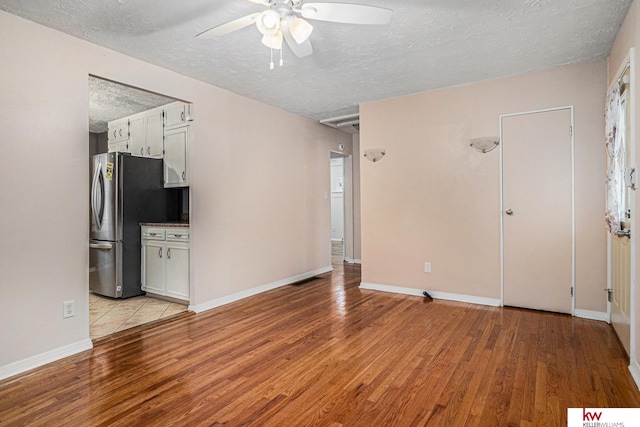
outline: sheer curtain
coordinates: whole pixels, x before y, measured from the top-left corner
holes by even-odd
[[[607,162],[606,185],[606,207],[605,220],[611,233],[615,233],[621,229],[621,223],[624,218],[625,200],[624,177],[625,155],[625,106],[621,98],[620,86],[617,83],[607,98],[605,116],[605,143],[608,156]]]

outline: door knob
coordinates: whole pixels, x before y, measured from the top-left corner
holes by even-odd
[[[513,215],[513,211],[512,209],[508,209],[504,212],[508,215]]]

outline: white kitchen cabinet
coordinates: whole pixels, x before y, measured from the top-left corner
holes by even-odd
[[[189,125],[169,130],[165,129],[164,136],[164,187],[184,187],[189,186],[189,177],[188,168],[189,150],[190,126]]]
[[[130,152],[135,156],[143,156],[144,150],[146,146],[145,129],[145,123],[144,116],[140,115],[134,115],[129,120],[129,130],[130,134],[129,141]]]
[[[129,136],[128,132],[128,128],[129,124],[128,119],[120,119],[108,123],[108,142],[114,142],[128,139]]]
[[[129,145],[129,122],[127,118],[114,121],[108,123],[108,152],[130,152]]]
[[[165,276],[166,296],[187,300],[189,299],[189,254],[190,250],[188,244],[180,243],[170,243],[168,241],[166,245]]]
[[[164,187],[189,187],[189,145],[192,137],[190,123],[193,119],[192,104],[177,101],[173,103],[129,116],[125,118],[109,122],[109,152],[117,151],[130,153],[134,156],[164,159]]]
[[[193,120],[192,115],[192,104],[182,103],[184,102],[176,102],[164,106],[164,129],[169,130],[178,127],[185,126],[189,121]]]
[[[165,248],[162,242],[151,241],[143,243],[142,247],[142,256],[143,264],[142,268],[143,274],[142,289],[147,292],[163,295],[165,294],[165,287],[163,259]]]
[[[150,111],[145,114],[145,125],[146,147],[146,151],[145,155],[148,157],[157,158],[163,158],[164,143],[163,138],[164,131],[163,124],[163,110],[159,108]]]
[[[153,227],[143,226],[142,231],[142,290],[154,294],[189,301],[189,227]]]
[[[163,112],[162,108],[156,108],[129,117],[129,144],[131,155],[142,157],[163,158]]]

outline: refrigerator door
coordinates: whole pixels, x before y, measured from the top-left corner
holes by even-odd
[[[101,295],[117,298],[122,297],[122,243],[118,242],[114,242],[91,240],[90,245],[89,287],[91,291]]]
[[[93,161],[91,175],[91,194],[90,198],[91,206],[91,224],[90,239],[109,241],[117,241],[122,239],[121,233],[121,229],[118,225],[119,217],[118,176],[120,154],[116,153],[106,153],[93,156]]]

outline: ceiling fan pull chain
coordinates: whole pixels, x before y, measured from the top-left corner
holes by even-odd
[[[271,59],[270,62],[270,70],[273,70],[274,69],[273,54],[273,48],[270,48]]]

